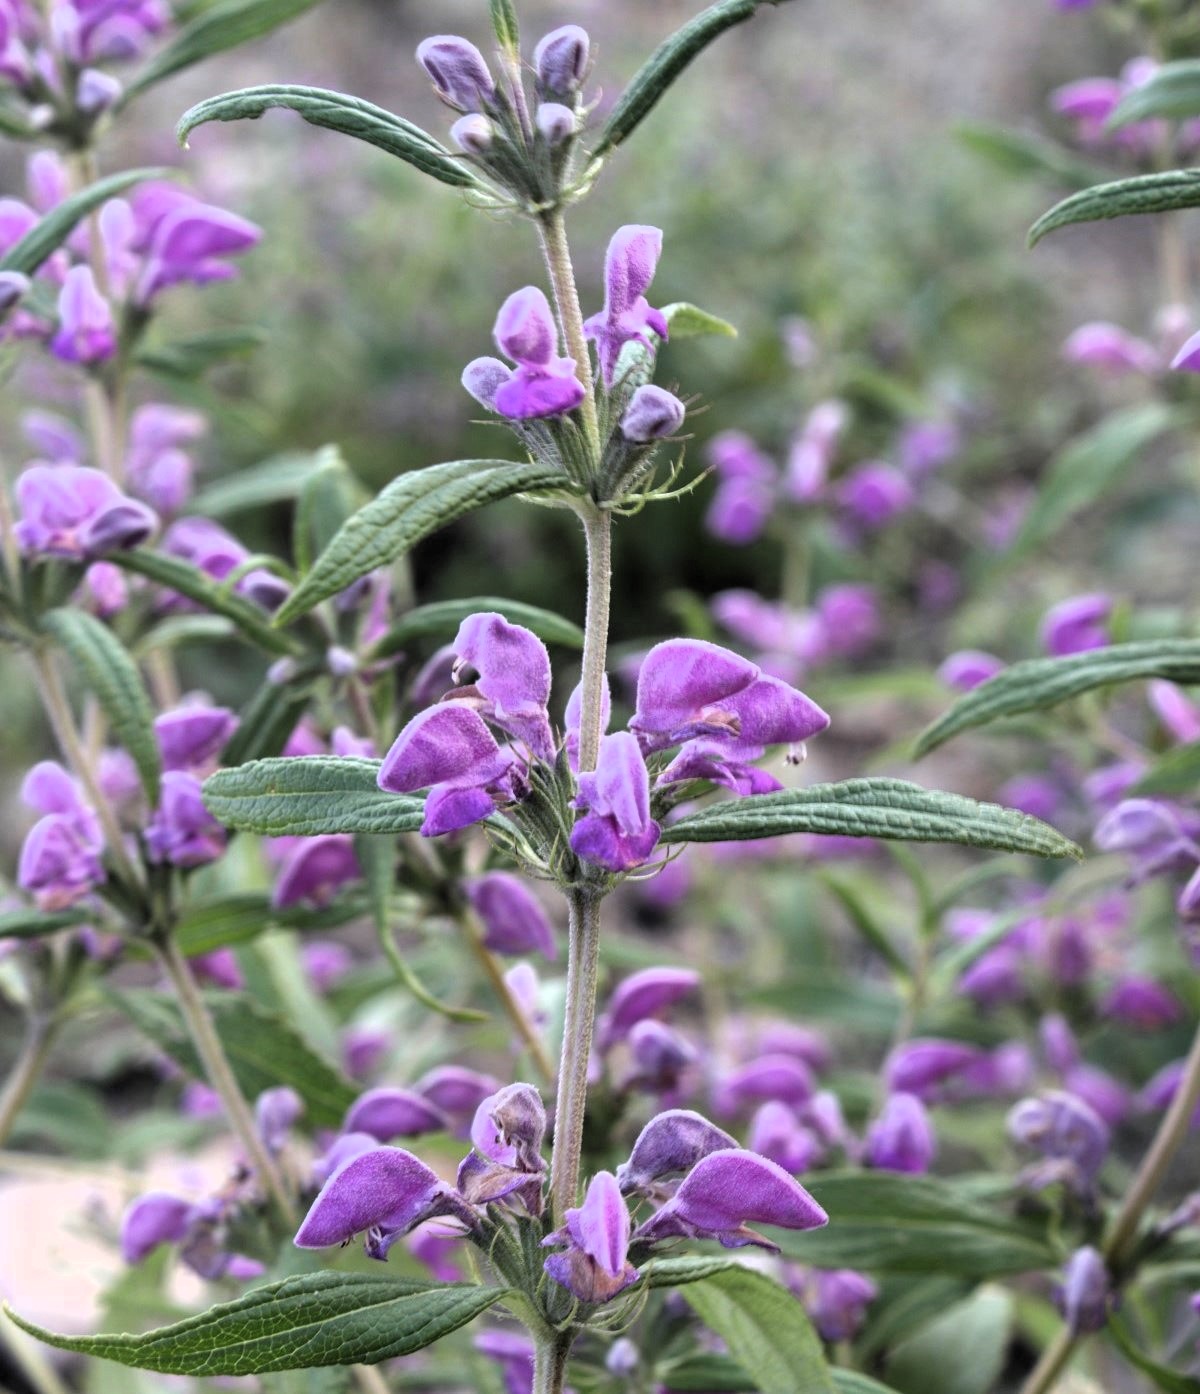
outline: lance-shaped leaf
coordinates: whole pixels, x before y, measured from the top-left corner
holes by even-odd
[[[480,184],[468,168],[418,126],[361,98],[330,90],[288,85],[265,85],[213,96],[188,109],[177,125],[179,143],[186,144],[190,132],[206,122],[256,119],[272,108],[292,110],[310,124],[359,139],[401,159],[447,185],[472,188]]]
[[[1168,1394],[1200,1394],[1200,1379],[1173,1369],[1154,1360],[1146,1354],[1138,1340],[1130,1330],[1123,1315],[1111,1313],[1105,1330],[1108,1337],[1134,1368],[1138,1370],[1158,1389]]]
[[[173,933],[180,950],[187,957],[208,953],[218,948],[252,940],[276,925],[306,931],[337,928],[360,916],[364,909],[362,901],[351,895],[340,895],[334,904],[320,909],[297,905],[280,910],[271,904],[269,896],[261,892],[242,892],[190,904],[180,915]]]
[[[143,548],[113,554],[110,560],[124,569],[140,575],[186,597],[210,612],[227,617],[246,638],[270,652],[281,655],[294,654],[300,651],[295,641],[273,628],[263,610],[235,592],[232,588],[214,580],[199,568],[181,559]]]
[[[741,1266],[737,1259],[715,1255],[695,1255],[678,1257],[656,1258],[642,1266],[646,1286],[651,1289],[672,1288],[703,1280],[723,1272],[729,1268]]]
[[[373,647],[372,658],[381,658],[397,653],[413,641],[444,633],[452,635],[464,619],[476,614],[493,612],[501,614],[510,623],[529,629],[546,643],[554,643],[581,650],[584,640],[583,630],[576,624],[550,611],[520,602],[492,596],[478,596],[464,599],[436,602],[415,608],[403,615]]]
[[[255,465],[235,471],[215,480],[197,493],[190,504],[195,513],[208,517],[225,517],[269,505],[295,501],[306,478],[329,461],[328,446],[313,452],[287,452],[273,456]]]
[[[154,730],[154,713],[135,663],[116,637],[105,625],[83,610],[63,607],[43,616],[42,626],[59,647],[65,651],[79,675],[97,698],[110,724],[117,743],[125,748],[134,761],[147,796],[152,806],[158,801],[161,762]]]
[[[319,0],[216,0],[176,33],[172,39],[143,65],[127,84],[121,98],[122,106],[135,95],[172,74],[216,54],[252,41],[301,16],[315,7]]]
[[[94,918],[94,914],[82,907],[52,912],[39,911],[31,907],[22,907],[0,913],[0,941],[11,938],[38,938],[72,926],[88,922]]]
[[[195,380],[211,369],[235,357],[245,356],[264,344],[267,338],[263,331],[252,327],[243,327],[208,331],[160,345],[148,345],[139,349],[135,356],[137,363],[148,370],[163,376],[184,381]]]
[[[761,1394],[834,1394],[834,1387],[820,1342],[800,1302],[787,1289],[763,1273],[736,1264],[682,1288],[682,1295],[705,1324],[723,1339],[733,1359],[750,1375]]]
[[[178,1323],[145,1333],[75,1337],[54,1334],[8,1310],[8,1315],[26,1331],[52,1346],[142,1369],[194,1377],[231,1376],[356,1363],[373,1364],[421,1350],[474,1319],[507,1295],[504,1289],[463,1284],[442,1285],[383,1276],[326,1271],[260,1286],[236,1299]]]
[[[305,1101],[307,1121],[317,1128],[338,1128],[358,1091],[327,1061],[315,1051],[285,1018],[260,1006],[251,996],[224,990],[207,998],[220,1039],[243,1094],[250,1099],[275,1086],[290,1085]],[[150,990],[110,991],[108,997],[136,1027],[193,1078],[205,1079],[204,1071],[177,1003],[171,996]]]
[[[1050,460],[1036,496],[1007,555],[1012,560],[1049,541],[1075,514],[1105,496],[1150,444],[1180,420],[1180,414],[1162,403],[1151,403],[1115,412],[1083,435],[1070,442]]]
[[[1135,796],[1160,796],[1175,797],[1183,795],[1193,795],[1200,787],[1200,741],[1193,741],[1170,750],[1158,759],[1129,792]]]
[[[797,833],[810,833],[921,842],[943,842],[1050,857],[1080,857],[1078,847],[1047,824],[1019,812],[947,792],[930,790],[908,782],[885,778],[864,778],[719,802],[687,816],[663,830],[663,843],[759,839]]]
[[[226,827],[269,835],[394,834],[418,831],[424,818],[424,799],[380,790],[376,782],[380,761],[349,757],[309,756],[258,760],[214,773],[204,784],[205,807]]]
[[[1051,232],[1068,225],[1132,215],[1171,212],[1200,206],[1200,169],[1186,169],[1137,176],[1103,184],[1078,192],[1057,204],[1035,222],[1027,236],[1031,247]]]
[[[392,563],[422,539],[471,510],[521,492],[535,493],[563,487],[567,483],[560,469],[533,462],[520,463],[492,460],[456,461],[401,475],[346,522],[275,617],[282,624],[303,614],[373,570]]]
[[[1037,136],[986,123],[967,122],[957,125],[953,133],[964,146],[1002,172],[1017,176],[1042,175],[1074,189],[1088,188],[1104,181],[1108,172],[1101,166],[1082,160],[1067,148]]]
[[[675,302],[662,308],[662,313],[669,326],[671,342],[689,338],[711,336],[736,338],[738,334],[736,327],[727,321],[701,309],[688,302]]]
[[[920,735],[915,747],[917,756],[924,755],[962,731],[1021,713],[1049,708],[1095,689],[1135,680],[1160,678],[1184,684],[1200,682],[1200,640],[1158,640],[1120,644],[1059,658],[1033,659],[1017,662],[966,694]]]
[[[1118,129],[1134,122],[1157,118],[1183,120],[1200,115],[1200,60],[1191,59],[1167,63],[1160,66],[1146,82],[1128,90],[1108,119],[1108,129]]]
[[[30,277],[68,237],[80,221],[106,201],[118,196],[139,182],[172,177],[173,171],[156,168],[140,168],[111,176],[94,183],[63,201],[44,217],[0,258],[0,271],[13,271]]]
[[[763,4],[778,4],[782,0],[719,0],[664,41],[635,75],[610,114],[593,152],[595,157],[601,157],[623,142],[640,123],[694,58],[725,31],[751,18]]]
[[[519,55],[520,45],[518,18],[512,0],[490,0],[491,17],[494,31],[499,45],[511,55]]]

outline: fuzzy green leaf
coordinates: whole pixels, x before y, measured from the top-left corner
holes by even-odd
[[[287,623],[372,571],[395,561],[422,539],[466,513],[491,502],[522,492],[540,492],[562,487],[566,482],[561,470],[534,462],[518,463],[494,460],[465,460],[443,464],[401,475],[345,523],[277,614],[276,623]]]
[[[211,369],[235,357],[245,356],[263,345],[267,339],[264,332],[256,328],[243,327],[208,331],[159,345],[152,345],[139,349],[135,356],[137,363],[148,370],[163,376],[184,381],[195,380]]]
[[[897,1391],[858,1371],[845,1368],[832,1368],[831,1373],[837,1394],[899,1394]]]
[[[197,493],[191,504],[193,511],[208,517],[223,517],[274,504],[295,501],[303,482],[327,461],[326,447],[314,452],[286,452],[217,479]]]
[[[44,615],[41,626],[70,659],[77,672],[96,697],[108,720],[117,743],[126,749],[136,765],[144,790],[152,806],[158,802],[161,762],[154,730],[154,714],[136,664],[113,633],[101,622],[82,609],[62,608]]]
[[[818,1339],[800,1302],[787,1289],[761,1272],[735,1265],[681,1288],[682,1295],[704,1323],[723,1339],[733,1359],[746,1371],[762,1394],[834,1394],[834,1386]]]
[[[381,791],[376,782],[380,761],[348,757],[310,756],[258,760],[214,773],[205,783],[203,792],[206,808],[226,827],[269,835],[394,834],[418,831],[424,816],[424,798]]]
[[[31,907],[22,907],[0,913],[0,940],[38,938],[94,919],[94,913],[82,907],[54,912],[39,911]]]
[[[373,647],[372,658],[381,658],[395,654],[414,641],[435,635],[453,632],[464,619],[479,613],[496,612],[512,623],[529,629],[546,643],[554,643],[575,649],[582,649],[584,633],[578,625],[550,611],[520,602],[492,596],[478,596],[464,599],[436,602],[415,608],[403,615]]]
[[[1013,1312],[1013,1296],[997,1286],[988,1285],[947,1309],[895,1348],[887,1361],[887,1377],[901,1389],[915,1392],[936,1388],[939,1394],[989,1394],[999,1380],[1010,1343]]]
[[[810,833],[922,842],[942,842],[1050,857],[1080,857],[1080,849],[1050,826],[1030,816],[995,805],[893,779],[865,778],[719,802],[681,819],[663,830],[663,843],[747,840],[797,833]]]
[[[185,908],[176,925],[174,935],[181,952],[188,957],[207,953],[221,947],[249,941],[272,927],[279,926],[303,930],[329,929],[341,926],[362,913],[362,902],[342,895],[333,905],[323,909],[312,909],[299,906],[281,910],[274,907],[264,892],[241,892],[195,903]]]
[[[1117,129],[1135,122],[1158,118],[1183,120],[1200,115],[1200,60],[1192,59],[1166,63],[1159,67],[1147,81],[1127,91],[1107,121],[1108,130]]]
[[[1153,214],[1182,210],[1200,206],[1200,169],[1187,169],[1142,175],[1098,185],[1081,191],[1058,203],[1033,224],[1027,240],[1031,247],[1051,232],[1069,225],[1130,215]]]
[[[636,74],[617,102],[608,118],[593,152],[595,157],[603,156],[623,142],[650,112],[666,91],[697,56],[725,31],[751,18],[764,3],[778,4],[781,0],[719,0],[663,42]]]
[[[986,123],[967,122],[956,125],[954,134],[964,146],[1002,172],[1019,176],[1040,175],[1051,178],[1071,188],[1084,189],[1105,181],[1108,172],[1101,166],[1082,160],[1070,150],[1044,138]]]
[[[419,1351],[474,1319],[505,1296],[503,1289],[462,1284],[439,1285],[384,1276],[325,1271],[260,1286],[231,1301],[167,1327],[145,1333],[73,1337],[51,1333],[6,1308],[12,1320],[30,1334],[58,1348],[158,1372],[204,1378],[357,1363],[373,1364]]]
[[[1133,787],[1129,794],[1136,796],[1163,796],[1174,797],[1194,794],[1200,786],[1200,741],[1194,741],[1172,749],[1160,757]]]
[[[501,47],[511,55],[518,56],[520,51],[519,25],[515,8],[511,0],[489,0],[493,27],[497,40]]]
[[[712,336],[737,338],[738,334],[736,327],[727,321],[686,302],[676,302],[662,308],[662,312],[668,324],[671,342],[697,337]]]
[[[210,121],[255,120],[271,109],[288,109],[310,124],[359,139],[401,159],[444,184],[460,187],[474,187],[478,182],[470,170],[420,127],[374,104],[351,95],[324,89],[285,85],[264,85],[221,94],[207,99],[191,107],[178,122],[177,137],[185,145],[192,130]]]
[[[1158,640],[1120,644],[1059,658],[1032,659],[1018,662],[970,691],[924,731],[916,742],[916,755],[922,756],[962,731],[1027,712],[1049,708],[1093,690],[1139,679],[1162,678],[1181,683],[1200,683],[1200,640]]]
[[[724,1272],[727,1268],[740,1266],[737,1259],[715,1255],[695,1255],[678,1257],[656,1258],[647,1263],[644,1268],[646,1286],[651,1289],[672,1288],[700,1281]]]

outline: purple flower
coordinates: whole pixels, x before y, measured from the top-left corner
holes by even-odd
[[[238,273],[228,259],[252,249],[261,239],[261,229],[241,217],[205,203],[170,185],[147,185],[133,199],[138,230],[134,248],[144,253],[144,263],[134,293],[135,302],[143,307],[162,289],[183,282],[199,285],[231,279]]]
[[[714,1095],[714,1109],[723,1116],[736,1116],[763,1102],[774,1100],[799,1108],[815,1094],[816,1086],[811,1070],[803,1061],[792,1055],[780,1054],[764,1054],[735,1069],[722,1079]]]
[[[204,434],[208,424],[200,413],[164,404],[148,403],[135,410],[130,425],[130,442],[126,460],[126,473],[134,490],[165,514],[176,514],[184,506],[191,493],[193,468],[191,459],[181,447],[190,444]]]
[[[1042,1162],[1027,1170],[1024,1176],[1025,1183],[1039,1188],[1061,1180],[1079,1195],[1090,1195],[1109,1148],[1109,1131],[1101,1117],[1080,1097],[1061,1091],[1049,1091],[1039,1096],[1023,1100],[1010,1111],[1007,1121],[1008,1134],[1015,1142],[1040,1154]]]
[[[637,1280],[638,1273],[629,1262],[627,1255],[631,1232],[631,1221],[626,1203],[614,1174],[602,1170],[591,1179],[582,1206],[566,1209],[563,1228],[547,1237],[543,1245],[566,1245],[565,1251],[551,1255],[545,1260],[544,1271],[583,1302],[602,1303],[610,1300]]]
[[[495,85],[483,56],[473,44],[456,35],[435,35],[422,41],[416,51],[417,59],[435,85],[439,97],[449,105],[462,112],[477,112],[490,107],[496,94]]]
[[[747,1221],[801,1230],[822,1226],[829,1221],[825,1212],[797,1181],[774,1162],[740,1148],[710,1152],[690,1170],[671,1199],[636,1230],[635,1239],[650,1242],[671,1238],[716,1239],[723,1247],[732,1248],[753,1244],[773,1250],[776,1246],[747,1226]]]
[[[24,470],[17,480],[16,495],[21,515],[13,530],[19,545],[25,553],[61,557],[77,560],[136,546],[145,541],[158,526],[158,518],[149,507],[124,495],[102,471],[77,466],[34,464]]]
[[[78,264],[68,272],[58,298],[59,328],[51,341],[51,350],[59,358],[68,362],[90,365],[113,357],[117,346],[112,311],[107,300],[98,289],[90,267]]]
[[[189,958],[189,964],[197,980],[207,985],[233,991],[245,988],[245,979],[232,948],[222,947]]]
[[[433,1068],[411,1086],[449,1118],[457,1135],[467,1136],[469,1128],[481,1103],[499,1090],[499,1082],[491,1076],[458,1065],[444,1065]]]
[[[368,1134],[383,1144],[396,1137],[414,1137],[444,1129],[448,1123],[444,1113],[421,1094],[413,1090],[387,1087],[368,1090],[350,1107],[342,1126],[343,1132]]]
[[[888,1097],[878,1117],[871,1125],[865,1141],[865,1162],[873,1168],[911,1174],[920,1174],[929,1170],[936,1152],[936,1138],[925,1106],[914,1094],[894,1093]]]
[[[353,959],[349,949],[336,941],[308,939],[300,947],[300,959],[305,972],[315,991],[322,994],[327,993],[352,970]]]
[[[938,669],[937,676],[947,685],[961,692],[969,691],[994,677],[1004,669],[1005,665],[1002,660],[986,652],[975,650],[962,650],[948,656]]]
[[[540,1215],[542,1200],[542,1175],[546,1167],[541,1152],[547,1120],[539,1092],[530,1084],[516,1083],[503,1088],[481,1102],[476,1111],[470,1132],[473,1149],[459,1166],[458,1187],[463,1196],[474,1204],[485,1204],[515,1195],[530,1215]]]
[[[273,891],[271,902],[276,909],[300,904],[321,908],[331,903],[343,886],[362,878],[362,871],[351,836],[330,834],[308,838],[298,838],[283,865]]]
[[[1043,618],[1040,630],[1042,646],[1048,654],[1054,657],[1061,657],[1106,646],[1110,641],[1107,623],[1112,611],[1112,598],[1103,593],[1094,593],[1070,598],[1052,607]]]
[[[689,1171],[704,1157],[714,1152],[735,1149],[737,1144],[731,1136],[698,1113],[689,1110],[673,1109],[659,1114],[646,1124],[635,1143],[628,1160],[617,1168],[616,1176],[623,1192],[647,1191],[664,1178]]]
[[[771,460],[761,452],[750,437],[739,431],[725,431],[709,441],[705,454],[720,482],[706,518],[706,527],[711,534],[732,545],[746,545],[760,536],[775,507],[778,472]]]
[[[137,1265],[161,1244],[180,1243],[188,1233],[193,1215],[193,1205],[182,1199],[163,1192],[150,1192],[135,1199],[126,1210],[122,1220],[120,1240],[122,1255],[126,1264]]]
[[[187,868],[199,866],[217,859],[224,852],[226,839],[225,831],[204,806],[200,782],[193,775],[180,771],[167,771],[162,778],[160,803],[145,829],[146,846],[152,860]]]
[[[867,650],[880,636],[883,626],[878,595],[873,585],[857,583],[842,583],[824,587],[816,598],[816,608],[824,651],[830,654],[843,657],[855,657]]]
[[[391,1046],[391,1037],[387,1031],[366,1026],[353,1026],[346,1029],[341,1039],[341,1055],[344,1070],[350,1078],[360,1080],[370,1075],[387,1054]]]
[[[854,525],[867,531],[878,531],[911,507],[914,501],[913,487],[907,477],[894,467],[882,461],[868,461],[857,465],[840,478],[835,489],[837,501]]]
[[[803,1290],[804,1306],[823,1341],[834,1343],[853,1340],[865,1321],[867,1306],[878,1297],[878,1287],[870,1278],[853,1270],[818,1270],[811,1271]]]
[[[1107,1322],[1112,1299],[1111,1280],[1102,1256],[1096,1248],[1085,1245],[1074,1252],[1066,1265],[1063,1281],[1056,1293],[1057,1302],[1071,1332],[1077,1335],[1101,1330]]]
[[[1062,349],[1063,357],[1069,362],[1089,364],[1098,368],[1110,376],[1118,376],[1133,372],[1147,374],[1155,374],[1162,366],[1160,354],[1152,345],[1129,334],[1118,326],[1107,322],[1090,322],[1079,327],[1065,341]]]
[[[553,150],[562,145],[576,134],[578,129],[578,118],[571,108],[555,102],[544,102],[539,104],[534,115],[534,125],[548,147]]]
[[[248,558],[247,549],[223,528],[207,519],[186,516],[173,522],[164,535],[162,544],[164,552],[190,562],[215,580],[222,581]],[[276,609],[289,594],[289,587],[282,579],[260,567],[241,575],[234,587],[236,593],[267,610]],[[183,597],[169,591],[164,593],[166,609],[185,610],[199,608]]]
[[[528,1335],[514,1330],[486,1330],[473,1337],[473,1345],[483,1356],[500,1364],[506,1394],[533,1394],[535,1355],[534,1343]]]
[[[492,951],[507,954],[541,953],[548,959],[556,958],[557,948],[553,927],[540,903],[519,878],[509,873],[497,871],[464,882],[464,893],[485,926],[484,945]]]
[[[625,439],[635,443],[645,443],[671,436],[681,428],[686,414],[686,407],[678,397],[653,384],[645,384],[635,390],[620,423],[621,432]]]
[[[384,1261],[392,1244],[424,1220],[443,1215],[454,1216],[470,1229],[478,1223],[475,1213],[457,1192],[409,1152],[394,1147],[380,1147],[346,1160],[326,1181],[293,1240],[299,1248],[322,1249],[344,1244],[357,1234],[365,1232],[364,1248],[369,1257]]]
[[[700,983],[699,974],[690,969],[665,967],[643,969],[624,979],[612,994],[607,1009],[598,1019],[596,1025],[596,1049],[604,1054],[618,1041],[626,1038],[634,1025],[643,1020],[658,1017],[677,1002],[697,989]]]
[[[313,1161],[312,1168],[312,1178],[318,1186],[324,1184],[332,1174],[348,1161],[374,1150],[382,1145],[371,1135],[364,1133],[344,1132],[336,1138],[325,1153]]]
[[[42,816],[26,836],[19,856],[17,884],[32,895],[41,910],[63,909],[80,901],[106,878],[100,856],[105,845],[94,810],[84,801],[79,787],[63,767],[49,760],[34,766],[25,777],[21,791],[22,800]]]
[[[154,730],[165,770],[186,770],[197,774],[211,772],[221,751],[237,729],[239,719],[228,709],[197,700],[188,702],[162,714],[155,719]]]
[[[1142,1030],[1158,1030],[1180,1019],[1183,1011],[1179,1000],[1168,988],[1150,979],[1129,976],[1113,986],[1101,1006],[1102,1014],[1129,1027]]]
[[[463,381],[468,391],[490,409],[512,420],[527,420],[559,415],[574,410],[583,401],[584,389],[576,374],[575,360],[558,356],[558,330],[545,295],[538,287],[530,286],[511,294],[501,307],[493,331],[499,350],[518,365],[514,371],[492,358],[476,359],[464,369]],[[503,370],[507,375],[502,381],[497,370]]]
[[[449,133],[452,141],[464,153],[480,159],[493,147],[495,136],[495,126],[489,118],[478,113],[472,113],[460,117],[452,126]]]
[[[912,1094],[926,1102],[939,1097],[943,1085],[979,1061],[982,1053],[978,1048],[961,1042],[929,1038],[909,1040],[896,1047],[887,1058],[884,1070],[884,1081],[890,1093]]]
[[[1147,684],[1147,694],[1150,704],[1159,720],[1173,740],[1180,743],[1189,743],[1200,740],[1200,710],[1176,684],[1161,680],[1153,680]]]
[[[768,1158],[793,1175],[798,1175],[809,1169],[820,1157],[822,1149],[818,1140],[799,1120],[794,1110],[783,1102],[772,1100],[761,1105],[752,1118],[747,1143],[747,1149]]]
[[[844,402],[835,399],[818,403],[812,410],[790,447],[783,484],[783,492],[790,501],[800,504],[813,504],[824,495],[829,471],[834,459],[839,441],[849,421],[849,412]]]
[[[605,388],[611,391],[621,350],[627,342],[637,342],[652,350],[651,331],[663,341],[668,338],[668,325],[661,311],[652,308],[644,297],[653,279],[662,248],[663,235],[660,229],[641,225],[626,225],[617,230],[608,246],[605,262],[605,299],[603,311],[586,321],[584,327],[587,336],[595,340]]]
[[[679,1097],[684,1074],[698,1059],[696,1050],[673,1028],[654,1020],[644,1020],[636,1024],[629,1033],[628,1044],[634,1071],[623,1087],[633,1087],[664,1096],[670,1095],[672,1103]]]
[[[587,74],[590,43],[588,33],[578,25],[570,24],[547,33],[539,42],[534,51],[533,61],[540,93],[569,101],[575,98]]]
[[[1189,337],[1178,350],[1170,364],[1170,368],[1175,371],[1193,372],[1200,372],[1200,331]]]
[[[296,1091],[285,1085],[263,1091],[255,1101],[254,1113],[256,1129],[264,1145],[271,1154],[278,1154],[286,1143],[291,1129],[304,1113],[306,1105]]]
[[[601,738],[596,770],[579,774],[575,807],[585,812],[571,831],[570,846],[577,855],[612,872],[623,872],[644,864],[658,841],[661,827],[650,816],[649,776],[637,739],[629,732],[618,732]]]
[[[428,788],[422,835],[430,837],[464,828],[489,816],[498,804],[512,802],[517,796],[514,771],[515,757],[510,749],[501,749],[479,715],[468,706],[453,702],[430,708],[414,717],[402,730],[383,761],[377,780],[380,788],[391,793],[411,793]]]
[[[538,759],[554,762],[554,742],[546,710],[551,686],[551,667],[546,647],[529,629],[508,623],[499,613],[487,612],[474,615],[462,622],[452,646],[457,657],[452,674],[457,683],[468,669],[475,672],[470,685],[455,692],[455,701],[473,704],[484,718],[526,744]]]
[[[937,471],[959,451],[962,442],[957,427],[951,422],[943,420],[926,420],[910,422],[900,434],[898,449],[901,468],[913,479],[920,480]]]

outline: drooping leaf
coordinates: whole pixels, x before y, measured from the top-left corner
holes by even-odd
[[[239,47],[265,35],[311,10],[320,0],[217,0],[184,25],[165,46],[152,56],[133,76],[126,86],[120,102],[123,106],[133,96],[176,72],[232,48]]]
[[[1157,118],[1183,120],[1200,115],[1200,60],[1188,59],[1161,64],[1146,81],[1127,90],[1107,120],[1107,129],[1119,129],[1132,123]]]
[[[954,135],[970,150],[1003,172],[1019,176],[1040,175],[1048,177],[1071,188],[1085,189],[1104,181],[1108,172],[1102,167],[1083,160],[1067,148],[1041,137],[982,122],[967,122],[956,125]]]
[[[260,1286],[231,1301],[167,1327],[145,1333],[73,1337],[51,1333],[5,1308],[12,1320],[35,1337],[58,1348],[162,1373],[204,1377],[256,1374],[280,1370],[360,1363],[373,1364],[420,1350],[471,1321],[506,1296],[505,1289],[459,1284],[442,1285],[383,1276],[325,1271]]]
[[[923,842],[943,842],[1051,857],[1079,857],[1079,848],[1045,823],[1016,811],[894,779],[865,778],[718,802],[687,816],[663,830],[663,843],[700,842],[757,839],[796,833],[811,833]]]
[[[265,344],[266,337],[262,330],[248,327],[209,331],[163,344],[143,346],[135,355],[137,363],[149,371],[174,379],[191,381],[232,358],[244,356]]]
[[[737,338],[738,334],[736,327],[727,321],[687,302],[675,302],[661,309],[669,328],[671,342],[695,337],[712,336]]]
[[[510,622],[529,629],[545,642],[581,650],[583,643],[583,630],[576,624],[550,611],[520,602],[492,596],[478,596],[464,599],[436,602],[415,608],[403,615],[373,647],[371,657],[380,658],[395,654],[413,641],[437,634],[451,634],[464,619],[479,613],[497,612]]]
[[[7,939],[29,939],[41,937],[94,919],[94,913],[82,907],[58,911],[41,911],[31,907],[23,907],[0,912],[0,941]]]
[[[76,226],[90,213],[108,200],[117,197],[139,182],[172,177],[172,171],[159,168],[140,168],[110,176],[94,183],[63,201],[47,214],[0,258],[0,271],[12,271],[31,276],[70,235]]]
[[[774,1236],[789,1257],[821,1267],[846,1267],[881,1273],[928,1273],[978,1279],[1022,1272],[1054,1269],[1062,1257],[1048,1239],[1034,1227],[958,1194],[951,1182],[882,1172],[843,1172],[806,1176],[806,1187],[832,1217],[829,1226],[796,1234],[777,1232]]]
[[[834,1394],[834,1385],[818,1339],[801,1304],[793,1294],[765,1274],[736,1265],[682,1287],[682,1295],[704,1323],[723,1339],[733,1359],[746,1371],[762,1394]]]
[[[1200,741],[1194,741],[1174,748],[1162,755],[1130,790],[1132,796],[1176,796],[1193,794],[1200,786]]]
[[[394,834],[418,831],[424,818],[424,800],[418,796],[393,794],[380,789],[375,781],[381,764],[378,760],[320,755],[259,760],[217,772],[204,783],[204,801],[211,814],[226,827],[265,834],[310,836],[333,833],[366,834]]]
[[[1074,516],[1104,496],[1122,475],[1128,472],[1142,451],[1179,421],[1178,413],[1162,403],[1151,403],[1118,411],[1059,451],[1048,465],[1035,498],[1009,550],[1008,557],[1017,558],[1046,543]]]
[[[104,624],[82,609],[60,608],[43,616],[42,627],[68,656],[77,672],[95,695],[110,724],[116,742],[127,750],[134,762],[151,806],[158,804],[161,761],[153,724],[155,716],[136,664],[113,633]]]
[[[893,1350],[887,1364],[888,1379],[903,1394],[922,1394],[934,1387],[942,1394],[990,1394],[1001,1374],[1010,1341],[1014,1299],[1000,1287],[989,1285],[948,1309]]]
[[[402,475],[346,522],[275,617],[280,624],[295,618],[375,569],[395,561],[422,539],[468,512],[486,504],[521,492],[538,492],[563,487],[566,482],[561,471],[533,462],[520,463],[492,460],[455,461]]]
[[[1174,1370],[1150,1358],[1140,1347],[1121,1314],[1115,1313],[1109,1316],[1106,1333],[1127,1361],[1143,1374],[1157,1388],[1169,1394],[1200,1394],[1200,1379]]]
[[[220,94],[192,106],[179,121],[176,134],[181,144],[185,145],[192,130],[212,120],[224,122],[258,118],[271,108],[292,110],[310,124],[359,139],[401,159],[444,184],[460,187],[473,187],[479,183],[466,165],[456,159],[429,134],[405,119],[360,98],[331,90],[289,85],[266,85]]]
[[[1200,170],[1188,169],[1142,175],[1102,184],[1081,191],[1058,203],[1033,224],[1027,240],[1031,247],[1051,232],[1072,224],[1116,218],[1121,216],[1170,212],[1200,206]]]
[[[285,1018],[262,1008],[251,996],[226,990],[207,999],[223,1046],[243,1094],[251,1100],[268,1088],[289,1084],[305,1101],[307,1122],[317,1128],[338,1128],[358,1092],[332,1065],[314,1051]],[[149,989],[111,990],[107,995],[143,1034],[193,1077],[204,1079],[203,1068],[174,998]]]
[[[264,611],[229,588],[215,581],[200,569],[181,559],[143,548],[115,553],[110,559],[124,569],[143,576],[190,599],[205,609],[230,619],[242,634],[258,646],[278,655],[294,654],[299,651],[295,641],[272,627]]]
[[[778,4],[782,0],[719,0],[663,42],[639,70],[617,101],[604,126],[593,152],[595,157],[603,156],[623,142],[649,113],[666,91],[697,56],[725,31],[751,18],[763,3]]]
[[[1099,688],[1142,679],[1161,678],[1186,684],[1200,682],[1200,640],[1157,640],[1120,644],[1059,658],[1030,659],[1018,662],[967,693],[920,735],[915,746],[916,755],[924,755],[962,731],[1026,712],[1045,709]]]

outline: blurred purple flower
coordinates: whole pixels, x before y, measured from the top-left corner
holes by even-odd
[[[153,533],[159,524],[156,514],[145,505],[124,495],[102,471],[67,464],[47,465],[35,463],[24,470],[16,482],[16,496],[21,515],[13,531],[21,550],[29,554],[53,556],[76,560],[98,556],[139,545]]]
[[[554,929],[539,901],[519,878],[507,872],[495,871],[463,882],[463,890],[484,926],[484,945],[492,951],[507,954],[539,953],[552,960],[557,954]]]
[[[865,1162],[872,1168],[919,1175],[929,1170],[936,1154],[936,1137],[924,1104],[914,1094],[894,1093],[888,1097],[879,1115],[869,1128],[865,1142]]]

